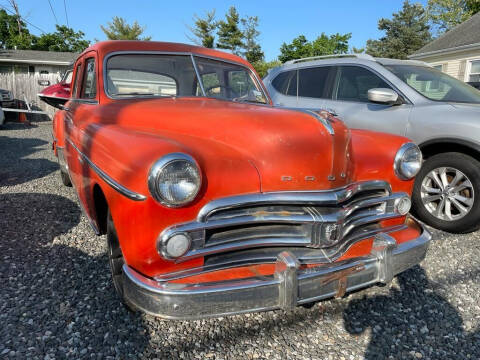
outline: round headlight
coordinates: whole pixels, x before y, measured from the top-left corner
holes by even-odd
[[[160,158],[151,168],[148,180],[148,185],[150,192],[154,199],[166,206],[171,207],[178,207],[187,204],[195,199],[201,187],[201,174],[198,166],[194,159],[189,155],[181,153],[173,153]]]
[[[407,180],[413,178],[420,170],[423,160],[421,151],[418,146],[412,143],[404,143],[400,148],[395,156],[394,165],[395,172],[398,177],[403,180]]]

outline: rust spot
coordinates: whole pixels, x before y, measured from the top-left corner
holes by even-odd
[[[257,217],[264,217],[270,215],[276,215],[280,216],[287,217],[292,215],[292,213],[288,211],[281,211],[271,212],[263,210],[260,210],[253,213],[252,212],[252,216]]]
[[[345,295],[347,288],[347,279],[349,275],[359,272],[365,269],[365,264],[359,264],[352,268],[350,268],[336,272],[326,277],[322,281],[322,285],[325,285],[333,281],[338,281],[337,290],[335,296],[337,298],[342,297]]]

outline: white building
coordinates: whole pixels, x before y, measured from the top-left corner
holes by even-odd
[[[446,73],[462,81],[472,83],[476,85],[480,84],[480,11],[468,20],[460,24],[415,52],[409,56],[410,59],[421,60],[431,64]]]
[[[78,55],[77,53],[65,52],[38,51],[32,50],[12,50],[0,49],[0,74],[10,73],[19,74],[39,74],[43,75],[54,74],[59,75],[61,74],[72,65]]]

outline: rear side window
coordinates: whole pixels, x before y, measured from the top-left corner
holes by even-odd
[[[278,74],[272,82],[272,86],[279,92],[285,95],[293,96],[297,96],[297,70],[292,70],[290,71],[286,71]]]
[[[90,58],[86,60],[84,80],[83,83],[82,94],[81,98],[88,99],[94,99],[96,96],[96,79],[95,60],[94,58]]]
[[[317,98],[328,98],[328,89],[327,87],[328,77],[331,67],[327,66],[322,67],[316,67],[300,69],[299,72],[299,77],[298,84],[299,82],[298,96],[304,97]]]
[[[73,98],[77,98],[78,96],[78,90],[80,86],[80,79],[81,71],[82,67],[81,64],[78,64],[76,70],[74,83],[73,88],[72,96]]]
[[[338,70],[337,84],[336,99],[339,100],[361,102],[368,102],[368,90],[375,88],[392,88],[383,79],[369,70],[359,66],[340,66]]]

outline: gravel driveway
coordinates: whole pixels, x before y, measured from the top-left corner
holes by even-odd
[[[291,313],[279,311],[199,321],[164,321],[146,315],[132,314],[126,311],[115,296],[107,265],[105,238],[95,237],[80,209],[73,190],[61,185],[57,163],[51,149],[51,122],[37,122],[29,127],[19,124],[7,124],[0,131],[0,358],[13,359],[127,359],[131,358],[186,359],[383,359],[480,359],[480,234],[454,235],[433,231],[434,239],[426,260],[421,265],[398,276],[390,286],[371,288],[340,299],[322,302],[309,309],[299,308]]]

